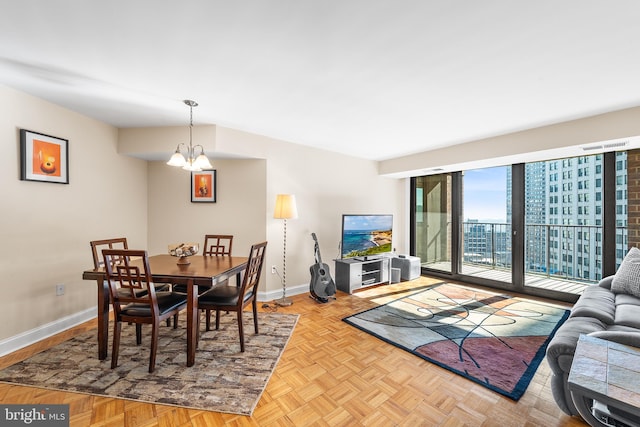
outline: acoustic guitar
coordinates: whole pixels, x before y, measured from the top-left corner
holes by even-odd
[[[329,266],[322,262],[318,241],[315,233],[311,233],[315,243],[314,250],[315,264],[310,267],[311,278],[310,285],[310,289],[311,297],[317,301],[325,304],[336,292],[336,286],[330,274]]]

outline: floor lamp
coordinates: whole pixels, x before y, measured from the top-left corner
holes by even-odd
[[[282,280],[283,290],[283,294],[282,298],[275,300],[275,304],[282,306],[288,306],[292,305],[293,301],[286,297],[286,229],[287,219],[294,219],[298,217],[295,195],[287,194],[277,194],[276,203],[274,213],[274,219],[283,219],[284,223],[283,258]]]

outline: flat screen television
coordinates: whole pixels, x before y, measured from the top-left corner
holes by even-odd
[[[385,253],[392,252],[392,239],[393,215],[389,214],[364,215],[354,214],[343,214],[342,222],[341,258],[358,258],[367,259]]]

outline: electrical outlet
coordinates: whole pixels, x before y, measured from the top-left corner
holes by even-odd
[[[64,295],[65,291],[65,285],[63,284],[59,284],[57,285],[56,286],[56,294],[57,296],[61,296]]]
[[[271,269],[271,273],[274,274],[278,273],[277,272],[277,268],[276,270],[277,266],[276,265],[272,265]]]

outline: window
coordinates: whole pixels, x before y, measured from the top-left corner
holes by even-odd
[[[498,280],[512,284],[525,293],[528,286],[536,286],[527,276],[531,273],[544,274],[553,278],[572,279],[570,272],[578,273],[580,282],[592,282],[603,276],[603,269],[612,270],[611,255],[615,253],[621,260],[626,252],[626,231],[619,228],[626,227],[628,214],[626,161],[611,153],[575,158],[514,165],[506,169],[517,175],[518,183],[513,183],[513,191],[508,187],[506,200],[495,203],[501,209],[506,205],[508,229],[499,232],[491,231],[490,223],[473,217],[468,208],[476,191],[467,179],[470,171],[452,173],[454,192],[445,189],[451,184],[440,177],[421,178],[420,206],[414,205],[415,219],[412,225],[412,235],[416,240],[411,249],[422,258],[423,268],[433,271],[428,265],[443,263],[451,266],[443,271],[455,279],[459,277],[474,283],[497,281],[488,273],[480,279],[472,279],[467,257],[476,259],[473,267],[492,268],[505,267],[513,272]],[[615,197],[615,223],[619,229],[609,229],[614,223],[602,221],[605,210],[603,203],[607,197]],[[521,215],[517,222],[524,225],[524,233],[516,236],[510,232],[513,223],[510,215]],[[512,211],[511,192],[518,191],[522,204]],[[483,233],[471,233],[471,219],[475,219],[474,230],[479,230],[482,224]],[[511,264],[511,253],[523,257]],[[487,198],[477,197],[480,202],[491,204]],[[420,180],[414,177],[412,185]],[[612,246],[605,251],[604,244]],[[609,165],[616,170],[608,170]]]

